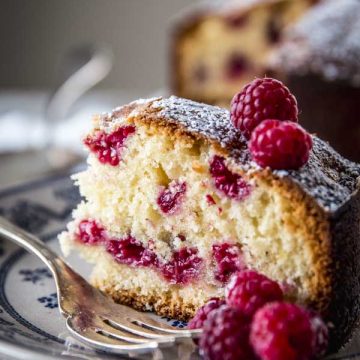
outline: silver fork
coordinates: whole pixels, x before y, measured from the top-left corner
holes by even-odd
[[[158,321],[146,314],[136,311],[129,307],[115,303],[109,298],[93,287],[83,278],[68,266],[60,257],[37,238],[16,226],[0,216],[0,236],[14,242],[40,258],[51,270],[56,284],[60,311],[65,318],[68,330],[77,338],[84,343],[98,349],[115,353],[144,353],[160,347],[173,345],[176,341],[186,338],[194,338],[200,336],[201,330],[176,329]]]

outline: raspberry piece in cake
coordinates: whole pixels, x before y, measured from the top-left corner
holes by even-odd
[[[186,240],[186,236],[185,236],[182,234],[178,234],[177,238],[182,242],[185,242]]]
[[[216,204],[216,202],[213,197],[209,194],[206,194],[206,200],[208,205],[211,206]]]
[[[226,243],[220,244],[213,244],[212,249],[213,258],[215,261],[215,273],[214,275],[215,279],[223,283],[227,282],[232,274],[236,272],[245,268],[245,267],[242,261],[241,252],[238,246],[232,244]]]
[[[308,360],[312,358],[313,354],[313,333],[309,313],[304,309],[297,305],[283,302],[275,302],[266,305],[256,312],[251,327],[250,341],[257,355],[263,360]]]
[[[208,76],[206,68],[203,64],[198,64],[195,68],[193,72],[193,77],[196,81],[197,83],[202,84],[205,82]]]
[[[105,229],[94,220],[83,220],[78,224],[77,238],[79,241],[85,244],[93,245],[97,245],[103,243],[106,239],[106,234]]]
[[[168,262],[161,266],[161,270],[163,275],[168,282],[175,284],[185,284],[189,282],[198,278],[200,274],[203,262],[203,261],[198,255],[198,250],[193,248],[188,248],[184,247],[177,251],[172,254],[172,259]]]
[[[210,313],[214,310],[225,304],[225,301],[221,299],[217,298],[212,298],[204,305],[200,308],[198,310],[195,315],[191,320],[188,325],[189,330],[190,329],[197,329],[202,328]]]
[[[247,69],[248,65],[245,56],[244,56],[240,54],[233,54],[229,59],[226,65],[226,78],[230,80],[236,79],[242,75]]]
[[[231,102],[231,119],[235,127],[237,128],[249,139],[252,132],[261,122],[267,119],[287,120],[297,122],[298,112],[297,103],[295,98],[284,84],[277,80],[270,78],[256,79],[244,87],[242,91],[235,95]]]
[[[113,239],[108,241],[106,248],[107,252],[111,254],[119,263],[131,265],[136,266],[158,266],[158,261],[157,257],[155,253],[149,249],[147,249],[138,241],[134,238],[130,236],[119,240]]]
[[[243,27],[246,24],[249,19],[247,15],[245,14],[230,14],[224,17],[226,24],[227,25],[232,28],[239,28]]]
[[[242,311],[243,314],[250,318],[255,314],[255,312],[268,302],[283,300],[283,294],[279,285],[265,276],[254,271],[243,271],[237,273],[232,276],[229,283],[226,288],[225,294],[227,303],[231,306],[235,307]]]
[[[90,150],[96,154],[100,162],[108,164],[115,166],[119,164],[121,157],[121,151],[124,146],[125,140],[136,131],[134,126],[124,126],[119,128],[115,131],[109,134],[108,134],[103,131],[99,131],[94,135],[90,135],[84,140],[84,144],[88,146]]]
[[[224,158],[217,155],[215,155],[212,160],[210,164],[210,173],[214,179],[215,187],[227,196],[234,199],[239,200],[243,200],[249,195],[251,191],[251,187],[240,175],[233,173],[226,167]]]
[[[200,339],[200,353],[205,359],[214,360],[222,359],[231,360],[245,359],[248,360],[256,360],[252,349],[249,343],[249,331],[250,325],[248,319],[238,309],[230,307],[227,305],[223,305],[220,307],[212,311],[207,319],[204,323],[202,335]]]
[[[282,122],[277,120],[265,120],[256,128],[251,137],[249,147],[253,160],[262,167],[269,167],[272,169],[297,169],[307,163],[312,146],[312,138],[302,127],[295,123],[286,121]]]
[[[157,203],[159,207],[164,214],[170,215],[174,214],[181,204],[182,199],[183,199],[186,192],[186,183],[182,182],[172,181],[167,189],[161,191],[157,199]]]
[[[278,16],[274,15],[268,22],[267,27],[267,31],[266,29],[268,39],[270,43],[274,44],[278,43],[281,39],[281,27],[282,29],[281,20]]]

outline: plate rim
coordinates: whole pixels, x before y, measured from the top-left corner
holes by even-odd
[[[20,359],[28,360],[26,359],[32,360],[36,358],[38,360],[53,360],[64,359],[67,357],[61,357],[61,358],[56,355],[46,354],[40,350],[36,350],[26,345],[20,345],[14,344],[8,341],[0,339],[0,353],[5,355],[10,356],[15,359]]]
[[[10,356],[11,359],[32,360],[50,360],[75,359],[81,359],[83,358],[81,354],[62,355],[51,353],[51,348],[49,352],[39,348],[34,348],[27,344],[17,344],[5,339],[0,339],[0,359],[2,360],[1,355]],[[35,179],[8,187],[0,188],[0,201],[6,197],[15,195],[19,193],[41,188],[42,186],[51,185],[59,181],[67,180],[74,174],[82,170],[80,168],[74,168],[66,172],[51,175]],[[21,256],[28,253],[28,252],[20,247],[9,257],[9,259],[17,253]],[[45,234],[45,242],[51,238],[54,234],[54,230],[50,234]],[[121,353],[116,356],[120,359],[124,358]],[[111,357],[114,354],[108,353],[104,354]],[[134,360],[138,359],[135,355]],[[8,259],[8,258],[5,259],[5,263]],[[93,359],[98,359],[97,357]]]
[[[10,356],[15,359],[26,359],[32,360],[35,358],[41,360],[53,360],[63,359],[66,357],[60,357],[56,355],[44,353],[40,349],[36,350],[29,346],[25,344],[20,345],[12,343],[3,339],[0,339],[0,354]],[[38,188],[44,185],[61,180],[67,178],[73,174],[73,171],[69,171],[69,172],[47,176],[36,179],[35,180],[27,181],[12,186],[8,186],[4,188],[0,188],[0,200],[11,195],[15,195],[20,192],[29,190],[34,188]]]

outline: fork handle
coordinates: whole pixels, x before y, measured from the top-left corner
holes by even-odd
[[[0,236],[1,236],[17,244],[40,258],[49,268],[54,274],[55,270],[55,260],[59,259],[58,255],[49,248],[42,242],[39,239],[15,225],[5,219],[4,217],[0,216]]]
[[[41,259],[48,267],[51,271],[53,275],[57,289],[60,312],[67,317],[73,314],[74,304],[78,304],[71,296],[77,289],[81,289],[77,295],[79,299],[85,299],[92,296],[92,291],[96,290],[89,286],[85,279],[64,262],[60,256],[59,256],[36,237],[16,226],[0,216],[0,237],[3,237],[19,245]],[[74,284],[77,284],[76,289],[74,290]]]

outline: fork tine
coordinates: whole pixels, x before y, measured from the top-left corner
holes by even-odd
[[[110,323],[113,326],[129,332],[150,339],[161,339],[166,337],[187,338],[190,336],[186,331],[178,334],[174,334],[166,333],[161,330],[143,327],[141,323],[137,323],[128,318],[124,318],[119,321],[112,319],[103,319]]]
[[[113,326],[109,321],[103,321],[100,325],[95,327],[95,331],[106,335],[115,337],[122,340],[132,343],[144,343],[145,341],[149,341],[149,339],[135,334],[124,331],[118,327]],[[165,337],[156,339],[156,342],[164,344],[173,344],[175,341],[175,337],[171,337],[165,335]]]
[[[130,333],[149,339],[162,339],[166,337],[171,337],[169,338],[177,337],[179,336],[166,334],[166,333],[155,330],[145,328],[140,325],[135,324],[130,321],[129,319],[125,318],[120,321],[117,321],[113,319],[103,319],[103,321],[105,321],[112,326],[121,330],[124,330]]]
[[[67,327],[71,334],[84,343],[106,351],[117,353],[126,354],[133,352],[141,353],[145,353],[158,348],[159,345],[157,341],[146,341],[146,339],[141,343],[136,344],[132,344],[125,341],[119,340],[96,332],[92,329],[87,329],[80,332],[72,325],[71,319],[68,319],[66,322]]]
[[[174,335],[178,334],[185,337],[197,337],[201,334],[202,330],[198,330],[182,329],[178,329],[156,320],[147,315],[145,316],[138,316],[138,318],[133,321],[139,325],[143,325],[149,328],[167,333],[173,335]]]

